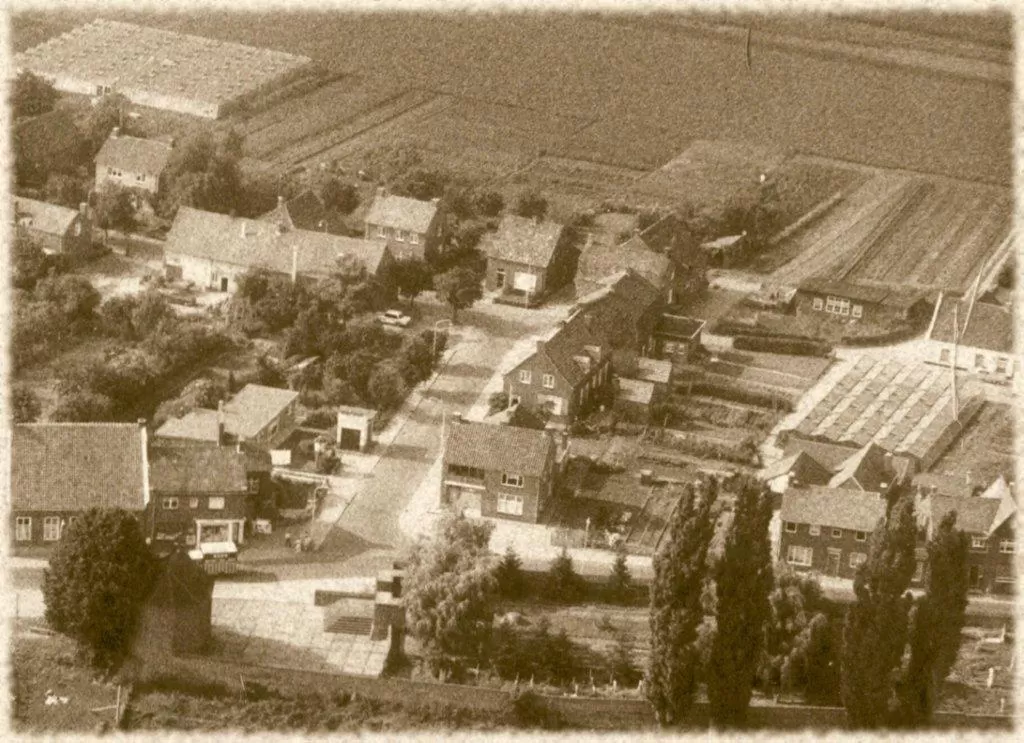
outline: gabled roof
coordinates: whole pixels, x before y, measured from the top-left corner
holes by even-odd
[[[632,334],[639,325],[641,318],[660,301],[661,294],[653,285],[630,269],[624,269],[601,279],[594,284],[594,290],[577,301],[575,307],[579,313],[590,318],[592,330],[607,343],[615,346],[615,340],[625,333]]]
[[[180,418],[170,418],[156,430],[155,436],[159,438],[176,439],[184,439],[192,441],[201,441],[217,443],[218,439],[218,411],[198,408],[188,412]],[[225,420],[225,432],[227,432],[227,425]]]
[[[571,317],[544,339],[538,342],[537,354],[544,354],[570,385],[575,386],[585,380],[588,374],[587,364],[581,364],[577,357],[591,358],[593,364],[597,361],[587,347],[601,349],[602,339],[594,333],[585,315],[577,313]]]
[[[554,446],[554,440],[543,431],[511,426],[502,426],[464,421],[448,424],[443,461],[449,465],[457,465],[534,476],[541,475]]]
[[[229,432],[243,439],[247,439],[256,435],[284,411],[286,407],[295,401],[300,396],[297,391],[282,389],[254,384],[248,384],[224,405],[226,428]]]
[[[827,527],[869,532],[874,530],[879,520],[885,513],[885,502],[877,493],[858,490],[841,489],[826,487],[810,487],[806,488],[791,488],[783,495],[780,517],[784,522],[811,524]]]
[[[15,197],[15,221],[37,231],[49,234],[61,236],[65,234],[79,215],[78,211],[63,206],[25,198]]]
[[[426,233],[435,217],[438,209],[438,203],[431,201],[425,201],[389,194],[377,195],[364,220],[370,224],[408,230],[418,233]]]
[[[827,485],[832,476],[832,472],[804,451],[799,451],[778,461],[766,468],[761,475],[762,479],[766,481],[789,474],[796,482],[806,485]]]
[[[981,497],[1001,499],[1008,497],[1012,498],[1012,492],[1004,477],[1001,475],[996,479],[981,493]]]
[[[147,458],[144,428],[137,424],[115,423],[34,423],[13,425],[11,439],[11,511],[75,512],[94,507],[142,510],[147,503]]]
[[[284,224],[287,228],[328,233],[338,235],[344,235],[344,218],[335,210],[329,209],[320,197],[312,189],[307,189],[298,195],[287,201],[280,200],[274,209],[257,218],[262,221],[277,222]]]
[[[247,478],[246,455],[233,448],[210,446],[162,446],[155,444],[150,451],[150,486],[153,493],[214,493],[247,492],[248,487]]]
[[[578,282],[594,284],[611,275],[628,269],[632,270],[660,291],[668,287],[674,272],[672,261],[666,256],[651,249],[645,241],[637,235],[620,244],[615,245],[594,241],[584,248],[579,259],[577,275]]]
[[[883,491],[883,485],[891,485],[894,472],[890,472],[886,460],[886,451],[873,442],[869,442],[841,464],[836,473],[830,481],[829,486],[835,488],[852,488],[876,492]]]
[[[378,273],[387,247],[379,242],[299,229],[282,229],[273,221],[238,218],[182,206],[179,210],[167,237],[165,253],[201,258],[243,267],[262,267],[279,273],[291,274],[294,256],[297,257],[297,270],[300,275],[325,277],[341,270],[346,262],[354,261],[363,265],[369,274]]]
[[[975,348],[1004,353],[1011,353],[1014,345],[1014,332],[1012,311],[999,305],[980,301],[976,301],[968,317],[968,303],[957,297],[946,295],[940,298],[929,339],[952,344],[953,336],[954,306],[958,306],[957,319],[960,329],[960,345],[969,348]]]
[[[921,473],[914,476],[911,483],[929,495],[935,489],[936,494],[960,498],[968,498],[973,496],[977,485],[968,481],[964,478],[932,473]]]
[[[496,231],[486,236],[481,247],[482,252],[489,258],[519,263],[534,267],[547,268],[551,263],[564,228],[561,224],[536,220],[509,214],[503,217]]]
[[[173,151],[170,143],[164,141],[145,139],[131,136],[111,134],[96,155],[96,164],[115,167],[131,173],[160,173],[165,169]]]
[[[794,436],[789,438],[785,447],[785,453],[789,455],[802,451],[806,452],[819,463],[831,472],[835,472],[858,451],[852,447],[803,439]]]
[[[990,498],[973,497],[969,498],[957,498],[940,495],[933,495],[928,497],[930,502],[929,513],[932,528],[937,528],[944,516],[951,511],[957,511],[957,527],[968,533],[988,537],[1002,522],[996,523],[996,516],[1000,512],[1001,500]]]

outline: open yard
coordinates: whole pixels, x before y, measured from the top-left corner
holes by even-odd
[[[958,440],[942,455],[932,468],[933,472],[957,476],[968,476],[975,482],[987,485],[1001,475],[1009,481],[1014,480],[1014,431],[1013,412],[1010,406],[986,403]]]

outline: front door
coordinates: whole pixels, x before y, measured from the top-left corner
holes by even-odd
[[[505,271],[502,269],[497,269],[495,275],[495,289],[501,289],[504,287],[505,279]]]
[[[347,450],[358,450],[360,446],[360,432],[358,429],[342,428],[341,433],[340,448]]]
[[[227,292],[229,287],[229,279],[226,277],[221,277],[220,282],[220,291]]]
[[[982,572],[978,566],[972,565],[969,569],[969,587],[974,590],[980,590],[982,579]]]
[[[828,551],[828,560],[826,574],[832,576],[838,576],[841,558],[841,551],[839,550],[830,548]]]

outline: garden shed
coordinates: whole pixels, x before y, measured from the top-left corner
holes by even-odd
[[[373,422],[377,415],[376,410],[350,406],[338,406],[337,436],[336,441],[339,449],[365,451],[372,442]]]

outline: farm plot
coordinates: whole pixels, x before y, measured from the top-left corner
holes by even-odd
[[[691,139],[682,132],[672,127],[655,123],[646,118],[626,115],[617,117],[607,116],[596,120],[567,140],[555,154],[565,158],[585,161],[632,169],[648,171],[666,163],[685,148]]]
[[[577,160],[545,156],[538,158],[525,168],[508,178],[504,185],[511,190],[529,188],[544,193],[548,199],[551,216],[556,219],[568,219],[573,214],[595,206],[606,200],[623,198],[635,180],[644,175],[644,171]]]

